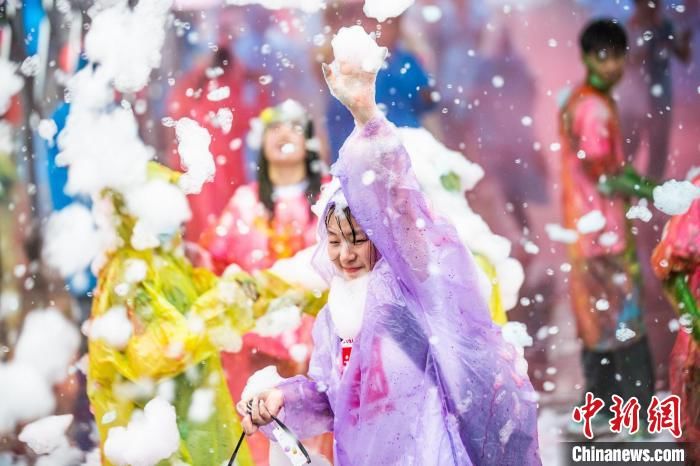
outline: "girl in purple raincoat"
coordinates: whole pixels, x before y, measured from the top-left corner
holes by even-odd
[[[358,125],[345,143],[332,172],[338,181],[325,190],[319,203],[319,246],[314,257],[314,266],[331,285],[328,305],[319,313],[313,331],[314,347],[308,375],[294,377],[252,399],[252,414],[246,414],[246,399],[237,405],[247,434],[269,423],[276,414],[301,439],[332,431],[335,437],[334,460],[335,466],[410,465],[541,465],[538,451],[536,397],[528,378],[526,363],[514,348],[502,339],[500,330],[491,320],[473,258],[463,246],[453,225],[431,213],[394,126],[378,111],[374,98],[375,75],[345,63],[338,72],[323,65],[330,91],[351,111]]]

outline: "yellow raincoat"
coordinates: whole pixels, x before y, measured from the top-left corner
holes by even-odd
[[[197,466],[220,466],[228,460],[242,431],[221,367],[219,351],[240,349],[242,334],[252,328],[256,318],[278,306],[296,305],[305,312],[316,314],[326,298],[294,287],[271,273],[265,272],[253,276],[237,271],[220,279],[207,270],[192,267],[182,253],[181,240],[177,237],[155,249],[140,251],[128,246],[134,219],[125,214],[122,200],[118,194],[107,192],[120,222],[118,230],[125,246],[112,253],[99,275],[93,304],[91,320],[100,316],[115,306],[124,306],[134,330],[125,348],[120,350],[99,339],[91,339],[89,344],[88,395],[100,434],[103,465],[111,465],[104,454],[104,443],[111,428],[128,424],[134,410],[141,409],[157,394],[166,397],[175,407],[181,440],[179,450],[161,464],[174,464],[173,460]],[[194,422],[188,414],[193,395],[199,389],[214,391],[213,412],[205,422]],[[245,444],[236,461],[240,466],[253,464]],[[177,177],[162,167],[151,166],[151,175]],[[133,270],[145,270],[145,278],[141,272],[135,283]]]

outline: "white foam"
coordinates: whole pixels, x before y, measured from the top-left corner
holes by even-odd
[[[179,449],[180,437],[176,421],[176,415],[174,407],[163,399],[157,397],[148,402],[143,411],[138,410],[133,412],[127,427],[115,427],[109,430],[104,446],[104,455],[114,464],[120,466],[152,466],[168,458]]]
[[[12,361],[6,364],[0,363],[0,380],[6,381],[10,380],[14,383],[0,383],[0,394],[0,433],[5,434],[12,433],[18,423],[31,421],[52,414],[55,408],[55,400],[51,384],[47,382],[45,377],[30,364]]]
[[[96,14],[92,20],[92,24],[85,38],[85,51],[91,62],[100,63],[101,68],[111,77],[117,90],[124,92],[137,92],[147,84],[152,69],[157,68],[161,61],[161,50],[165,37],[165,22],[173,0],[140,0],[132,9],[126,1],[121,0]]]
[[[337,74],[338,73],[340,64],[346,62],[360,67],[366,72],[377,72],[381,67],[384,61],[386,54],[386,48],[378,46],[373,36],[366,33],[361,26],[356,25],[351,27],[342,27],[331,41],[335,60],[333,65]]]
[[[325,7],[326,1],[324,0],[226,0],[225,4],[234,5],[243,5],[258,4],[270,10],[289,9],[297,9],[307,13],[314,13]]]
[[[328,306],[337,335],[343,339],[350,339],[355,338],[361,329],[365,308],[369,278],[369,273],[352,280],[348,280],[337,275],[333,277],[328,298]]]
[[[605,218],[600,210],[593,210],[580,217],[577,223],[577,230],[582,234],[587,234],[596,232],[601,230],[605,227],[606,223],[606,219]]]
[[[648,208],[648,203],[646,199],[640,199],[638,204],[630,207],[626,213],[626,218],[631,220],[634,219],[638,219],[646,223],[650,221],[653,215],[651,211]]]
[[[73,415],[69,415],[49,416],[33,422],[25,426],[19,435],[19,440],[25,443],[38,455],[42,455],[49,454],[58,449],[64,447],[68,447],[68,441],[65,434],[73,419]]]
[[[77,359],[80,340],[80,334],[75,325],[63,316],[59,310],[52,308],[44,310],[35,310],[27,314],[19,339],[15,348],[15,355],[13,361],[29,365],[39,372],[49,384],[61,382],[67,377],[70,365]]]
[[[414,0],[365,0],[363,11],[367,17],[374,18],[381,22],[385,21],[389,18],[397,17],[409,8],[414,2]]]
[[[91,340],[101,340],[114,349],[121,350],[125,349],[133,332],[133,326],[127,315],[127,309],[123,306],[114,306],[102,315],[91,320],[88,326],[88,335]]]
[[[560,242],[567,244],[571,244],[575,243],[578,239],[578,234],[575,230],[565,229],[561,225],[555,224],[547,224],[545,227],[546,232],[551,241]]]
[[[278,309],[274,309],[270,310],[262,316],[257,319],[253,332],[265,337],[276,337],[290,331],[296,330],[302,324],[301,311],[296,305],[284,306]]]
[[[275,387],[285,380],[279,375],[276,367],[271,365],[257,371],[250,376],[241,395],[241,400],[249,400],[267,390]]]
[[[178,142],[178,151],[183,167],[187,171],[180,177],[179,184],[184,192],[189,194],[201,192],[202,187],[205,182],[213,180],[216,168],[215,167],[214,160],[209,148],[211,141],[211,137],[208,131],[200,126],[197,122],[188,118],[181,118],[176,125],[176,134]]]
[[[138,219],[134,233],[137,239],[147,237],[156,239],[160,235],[169,235],[178,230],[181,224],[191,218],[191,212],[185,194],[177,187],[163,180],[154,179],[130,190],[126,196],[126,203],[130,212]],[[132,238],[132,245],[138,249],[143,249],[144,243],[135,244]],[[149,247],[153,242],[146,242],[144,246]],[[169,206],[165,210],[163,206]]]
[[[198,388],[193,393],[192,400],[188,410],[188,419],[195,423],[203,423],[207,422],[213,413],[215,408],[214,404],[215,398],[215,391],[209,388]]]
[[[669,180],[662,185],[655,187],[653,191],[654,205],[657,209],[669,215],[680,215],[686,212],[694,201],[700,197],[700,188],[688,181]]]
[[[69,277],[86,269],[90,264],[98,252],[100,243],[98,232],[93,220],[91,211],[85,206],[74,203],[56,212],[52,213],[48,220],[44,234],[45,242],[42,254],[46,263],[57,269],[63,277]]]
[[[16,73],[18,65],[3,58],[0,58],[0,80],[3,84],[0,88],[0,115],[2,115],[9,109],[11,98],[21,90],[24,84],[23,79]]]

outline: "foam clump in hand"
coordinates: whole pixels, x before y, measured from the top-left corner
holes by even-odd
[[[342,27],[333,39],[331,43],[335,59],[333,65],[337,71],[340,64],[345,63],[362,67],[363,71],[370,73],[376,73],[381,67],[384,61],[386,54],[386,48],[378,46],[373,36],[369,34],[360,26],[356,26],[349,27]]]
[[[249,400],[265,391],[275,387],[285,380],[278,373],[276,366],[269,366],[257,371],[249,378],[241,395],[241,400]]]

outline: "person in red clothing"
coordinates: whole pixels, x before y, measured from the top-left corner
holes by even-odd
[[[690,457],[690,465],[700,463],[700,313],[698,309],[700,305],[700,200],[695,200],[688,211],[683,214],[672,217],[666,225],[660,243],[656,246],[652,258],[652,266],[656,275],[663,280],[669,289],[672,299],[686,323],[679,331],[675,345],[670,358],[669,377],[672,393],[679,396],[681,400],[681,415],[682,441],[688,442],[688,453]],[[695,185],[700,187],[700,173],[692,180]]]
[[[582,359],[585,382],[584,392],[590,392],[610,406],[612,394],[616,394],[626,399],[636,396],[645,411],[653,393],[653,368],[639,298],[639,264],[625,215],[627,200],[620,196],[605,196],[597,190],[602,176],[611,177],[622,173],[625,161],[616,105],[610,91],[622,79],[627,43],[625,31],[616,21],[604,19],[591,22],[583,31],[580,42],[584,62],[587,68],[586,80],[572,91],[560,112],[560,127],[562,150],[562,194],[563,224],[565,228],[577,231],[577,240],[568,246],[572,269],[569,281],[571,302],[583,348]],[[595,417],[603,431],[609,431],[606,417]]]
[[[269,99],[264,89],[256,80],[250,79],[241,63],[235,59],[227,46],[219,46],[212,61],[196,66],[190,73],[179,79],[168,103],[168,113],[175,120],[185,117],[191,118],[208,130],[212,138],[210,149],[216,163],[216,171],[213,181],[205,184],[200,193],[188,196],[193,217],[185,227],[185,239],[195,243],[203,231],[217,219],[236,189],[246,182],[244,148],[243,140],[248,128],[249,121],[268,105]],[[170,165],[179,169],[175,148],[175,138],[173,133]]]

